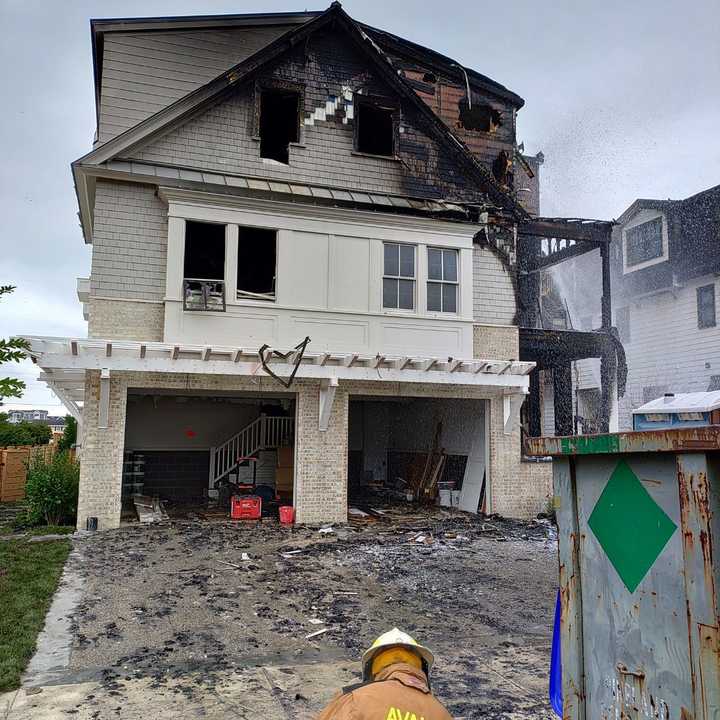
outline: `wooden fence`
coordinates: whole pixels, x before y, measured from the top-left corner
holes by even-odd
[[[31,457],[42,455],[48,461],[56,451],[56,444],[38,446],[20,446],[0,448],[0,502],[12,502],[22,500],[25,495],[25,488],[27,464]]]

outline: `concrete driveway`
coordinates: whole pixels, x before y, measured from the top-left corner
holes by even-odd
[[[377,634],[397,624],[431,646],[438,656],[433,682],[435,691],[456,718],[550,718],[546,691],[552,614],[557,581],[554,533],[542,523],[524,524],[435,511],[419,514],[412,509],[383,521],[334,529],[326,534],[307,528],[289,530],[270,522],[257,526],[218,522],[182,522],[128,526],[118,530],[77,538],[61,587],[21,690],[0,697],[0,710],[8,720],[47,718],[262,718],[266,720],[308,719],[314,717],[340,687],[359,680],[358,656]]]

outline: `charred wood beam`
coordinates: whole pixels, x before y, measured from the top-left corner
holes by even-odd
[[[533,252],[528,259],[527,266],[528,272],[532,272],[552,266],[574,257],[590,252],[596,249],[599,245],[585,241],[576,241],[573,245],[545,254]],[[522,244],[519,249],[519,254],[524,254]],[[608,246],[599,246],[602,248]]]
[[[601,378],[601,402],[599,422],[601,434],[609,432],[610,426],[610,420],[616,385],[617,360],[615,352],[607,352],[602,355],[600,372]]]
[[[572,371],[570,362],[567,362],[553,366],[554,417],[555,423],[555,434],[558,436],[574,435],[572,391]]]
[[[533,437],[538,437],[542,435],[540,388],[540,377],[539,370],[535,369],[529,374],[529,393],[527,401],[527,407],[528,429],[529,435]]]
[[[592,242],[599,244],[610,244],[613,223],[609,221],[590,221],[541,218],[533,218],[521,222],[518,226],[518,233],[522,236],[526,235],[538,237],[553,238],[559,238]]]
[[[602,274],[602,288],[601,307],[602,327],[605,331],[609,330],[612,324],[611,284],[610,253],[609,245],[603,245],[600,249],[601,254]]]

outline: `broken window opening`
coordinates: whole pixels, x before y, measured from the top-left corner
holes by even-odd
[[[415,306],[415,246],[393,243],[384,243],[383,308],[394,309],[413,310]]]
[[[423,79],[424,82],[433,84],[437,82],[437,77],[434,73],[428,72],[424,74]]]
[[[697,317],[699,329],[711,328],[716,326],[715,288],[713,284],[698,287],[696,291],[697,303]]]
[[[382,107],[366,102],[360,102],[357,109],[356,151],[363,153],[391,157],[394,157],[394,132],[393,109]]]
[[[502,116],[500,112],[488,105],[474,104],[470,108],[467,98],[464,98],[459,101],[459,126],[467,130],[472,130],[492,133],[496,132],[498,128],[502,126]]]
[[[237,299],[275,300],[276,294],[276,284],[277,234],[275,230],[270,229],[247,227],[239,227],[239,235],[237,272]]]
[[[428,248],[428,272],[427,295],[427,311],[457,313],[458,282],[458,250],[448,249]]]
[[[260,96],[260,116],[259,120],[260,154],[262,158],[271,159],[284,164],[289,164],[289,144],[299,140],[299,94],[294,91],[275,89],[263,89]]]
[[[184,310],[225,311],[224,277],[225,265],[225,225],[192,221],[187,221],[185,229],[183,297]]]
[[[662,218],[660,217],[625,230],[625,267],[631,267],[659,258],[663,257],[663,227]]]

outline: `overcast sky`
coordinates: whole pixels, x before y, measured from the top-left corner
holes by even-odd
[[[616,218],[637,197],[681,199],[720,182],[720,2],[716,0],[572,0],[540,2],[533,0],[445,0],[435,3],[412,0],[349,0],[342,5],[355,18],[437,50],[504,84],[527,100],[518,117],[518,141],[524,141],[526,152],[546,155],[541,177],[542,214],[604,218]],[[325,8],[321,5],[306,7],[291,0],[255,2],[220,0],[0,0],[0,96],[3,102],[0,117],[0,284],[16,284],[16,293],[0,303],[0,338],[19,333],[84,337],[87,330],[75,292],[75,277],[88,275],[90,254],[81,237],[69,163],[90,149],[94,130],[94,107],[89,18],[283,11]],[[0,374],[23,377],[29,385],[20,405],[8,401],[8,407],[46,407],[55,413],[63,408],[36,378],[37,370],[30,362],[0,368]]]

